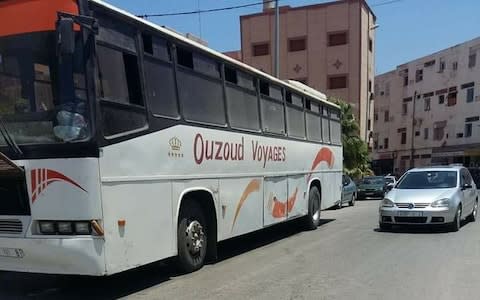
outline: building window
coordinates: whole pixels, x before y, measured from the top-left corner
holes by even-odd
[[[372,82],[370,79],[368,82],[368,91],[371,92],[372,92]]]
[[[457,93],[455,92],[453,93],[449,93],[447,99],[447,106],[452,106],[456,105],[457,99]]]
[[[456,61],[452,63],[452,68],[453,70],[457,70],[458,68],[458,62]]]
[[[256,44],[252,46],[253,57],[254,56],[262,56],[269,55],[270,53],[270,44],[268,43],[263,43],[259,44]]]
[[[407,103],[403,103],[402,106],[402,115],[407,115],[408,111],[408,105]]]
[[[439,72],[442,73],[445,69],[446,65],[444,59],[440,59],[439,64]]]
[[[404,145],[406,144],[406,140],[407,136],[406,135],[406,131],[402,131],[404,132],[401,132],[401,144]]]
[[[289,39],[288,43],[289,51],[290,52],[302,51],[306,49],[306,38],[304,37],[302,38],[297,38]]]
[[[374,150],[376,150],[378,149],[378,141],[376,140],[374,140],[374,146],[373,144]]]
[[[423,80],[423,69],[418,69],[417,71],[416,69],[415,80],[417,82],[419,82]]]
[[[372,52],[373,52],[373,41],[370,37],[369,39],[369,51]]]
[[[347,76],[345,75],[341,75],[339,76],[330,76],[328,79],[328,89],[337,89],[346,88],[347,86]]]
[[[371,130],[371,119],[368,119],[367,122],[367,130]]]
[[[431,105],[431,99],[429,98],[424,98],[424,111],[430,111]]]
[[[469,123],[465,124],[465,132],[464,136],[467,137],[471,137],[472,135],[472,123]]]
[[[429,137],[429,128],[424,128],[424,138],[426,141]]]
[[[424,63],[424,67],[430,67],[435,65],[435,60],[431,60],[429,61],[428,61]]]
[[[434,123],[433,134],[433,139],[436,141],[440,141],[443,139],[444,135],[444,129],[446,126],[446,121],[439,121],[441,122],[436,122]],[[448,135],[447,136],[448,138]]]
[[[420,136],[420,131],[416,131],[415,134],[415,136]]]
[[[389,112],[387,109],[384,113],[384,121],[387,122],[389,121]]]
[[[385,95],[388,96],[390,95],[390,84],[391,83],[387,82],[385,84]]]
[[[384,138],[384,149],[388,149],[389,145],[389,139],[388,138]]]
[[[438,102],[440,104],[444,104],[445,100],[445,95],[439,95]]]
[[[347,32],[339,32],[335,33],[328,33],[328,46],[335,46],[347,44]]]
[[[408,86],[409,82],[409,79],[408,74],[404,76],[403,77],[403,86]]]
[[[466,102],[468,103],[473,102],[474,98],[474,88],[469,88],[467,89],[467,93]]]
[[[378,121],[378,113],[374,113],[374,121]]]
[[[476,64],[476,53],[472,53],[474,54],[470,54],[468,60],[468,66],[469,68],[473,68]]]

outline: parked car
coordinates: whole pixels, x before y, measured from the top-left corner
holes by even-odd
[[[357,199],[365,199],[366,197],[370,197],[383,198],[385,194],[386,186],[386,179],[382,176],[370,176],[364,178],[358,182],[357,187]]]
[[[351,206],[354,206],[357,194],[357,188],[355,183],[349,176],[345,175],[343,175],[342,179],[343,183],[342,198],[337,205],[340,209],[342,207],[344,203],[348,203],[350,207]]]
[[[470,173],[465,167],[459,166],[445,166],[443,167],[417,168],[409,171],[404,175],[392,190],[388,193],[380,204],[379,213],[379,224],[381,229],[389,229],[392,225],[403,224],[449,224],[451,231],[458,231],[462,220],[467,219],[474,221],[476,220],[478,205],[478,191]]]

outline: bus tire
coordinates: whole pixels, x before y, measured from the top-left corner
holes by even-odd
[[[177,230],[178,262],[178,266],[182,272],[189,273],[195,271],[203,267],[207,251],[208,230],[206,220],[202,209],[198,203],[190,200],[186,205],[182,207],[179,216],[179,221]]]
[[[316,186],[314,186],[310,188],[308,205],[308,213],[306,217],[305,215],[304,222],[304,226],[306,230],[314,230],[318,227],[320,222],[321,202],[320,192]]]

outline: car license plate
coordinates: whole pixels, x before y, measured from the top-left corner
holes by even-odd
[[[22,249],[16,248],[0,248],[0,257],[5,257],[18,258],[22,258],[24,257],[24,253]]]
[[[414,211],[398,211],[397,214],[397,216],[414,217],[419,217],[423,216],[423,214],[422,212]]]

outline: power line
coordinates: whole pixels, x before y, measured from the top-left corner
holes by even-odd
[[[387,1],[374,4],[373,4],[369,6],[373,7],[379,6],[392,4],[394,3],[404,1],[402,0],[389,0],[391,1]]]
[[[270,1],[265,1],[247,4],[235,6],[226,7],[209,9],[203,10],[198,9],[195,11],[178,12],[174,13],[170,13],[148,14],[138,15],[136,16],[142,18],[157,17],[174,16],[195,14],[208,13],[222,11],[231,10],[261,5],[265,3],[270,3],[278,1],[276,0],[268,0]]]

